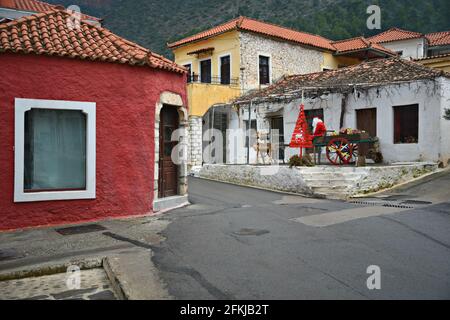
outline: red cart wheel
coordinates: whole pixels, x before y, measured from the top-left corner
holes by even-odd
[[[349,164],[352,158],[352,147],[348,140],[344,138],[333,138],[328,144],[326,150],[326,154],[329,161],[334,165]]]
[[[357,160],[359,155],[359,151],[358,144],[350,143],[351,152],[351,156],[350,163],[355,163]]]

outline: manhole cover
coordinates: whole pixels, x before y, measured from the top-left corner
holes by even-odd
[[[241,236],[258,236],[269,233],[271,232],[267,230],[256,229],[244,228],[245,229],[241,229],[238,231],[233,233],[233,234]]]
[[[56,229],[56,233],[57,232],[64,236],[69,235],[82,234],[107,230],[106,228],[98,224],[91,224],[89,225],[78,226],[70,227],[66,228]]]
[[[0,249],[0,261],[14,260],[15,259],[22,258],[24,255],[18,252],[17,250],[13,249]]]

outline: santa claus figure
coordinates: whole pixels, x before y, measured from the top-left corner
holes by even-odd
[[[313,133],[314,137],[324,136],[325,135],[327,130],[325,125],[323,121],[318,117],[315,117],[313,120]]]

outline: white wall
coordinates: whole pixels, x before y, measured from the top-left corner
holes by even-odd
[[[370,90],[367,95],[361,94],[361,98],[357,98],[352,95],[349,102],[349,107],[344,122],[344,127],[356,127],[356,114],[355,110],[360,109],[377,107],[377,134],[380,140],[380,147],[386,162],[409,161],[432,161],[437,162],[439,159],[439,144],[440,130],[439,126],[440,110],[439,84],[432,82],[416,82],[418,83],[389,86],[385,87],[377,93],[377,89]],[[419,104],[419,140],[417,144],[394,144],[394,117],[393,106],[410,105],[413,104]]]
[[[426,56],[425,47],[425,41],[422,37],[418,39],[414,39],[404,40],[385,43],[380,44],[391,50],[396,52],[403,51],[402,57],[405,58],[414,58],[412,59],[422,58]]]
[[[35,12],[22,11],[5,8],[0,8],[0,18],[7,18],[13,20],[18,19],[25,16],[29,16],[33,14],[35,14]]]
[[[377,134],[380,140],[381,151],[387,163],[403,161],[431,161],[435,162],[442,161],[446,164],[450,157],[450,121],[443,120],[442,115],[445,107],[450,109],[450,79],[442,78],[441,83],[446,86],[442,88],[440,82],[419,82],[408,84],[386,86],[379,89],[371,89],[367,91],[361,91],[360,95],[352,94],[348,97],[347,110],[344,116],[344,127],[356,128],[356,110],[367,108],[377,108]],[[409,105],[412,104],[419,104],[419,141],[415,144],[394,144],[394,117],[393,106]],[[295,126],[299,111],[300,100],[295,100],[286,104],[275,103],[258,105],[258,130],[263,129],[269,126],[269,121],[263,121],[267,117],[279,114],[284,116],[285,143],[289,143]],[[332,94],[313,100],[305,98],[305,109],[324,109],[324,120],[328,130],[340,130],[340,114],[342,94]],[[292,155],[298,154],[299,150],[287,148],[285,156],[287,161]],[[231,120],[231,126],[235,125]]]
[[[450,165],[450,120],[444,120],[443,116],[445,112],[445,109],[450,109],[450,79],[446,78],[441,78],[439,79],[441,86],[441,106],[440,129],[440,136],[441,148],[440,146],[441,160],[444,165]]]

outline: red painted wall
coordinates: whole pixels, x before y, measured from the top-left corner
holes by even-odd
[[[94,62],[55,57],[14,54],[0,54],[0,230],[4,230],[35,226],[69,223],[121,216],[147,214],[152,211],[154,174],[154,128],[155,106],[162,91],[169,91],[180,94],[186,103],[186,84],[184,75],[148,68],[110,63]],[[96,191],[98,197],[94,200],[55,201],[24,203],[13,203],[14,173],[14,98],[84,101],[97,102],[96,142],[97,154]]]

